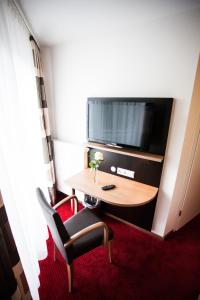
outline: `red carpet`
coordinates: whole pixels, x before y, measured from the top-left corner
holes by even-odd
[[[183,228],[164,241],[141,232],[131,227],[114,220],[110,218],[106,217],[106,221],[114,231],[115,239],[113,243],[113,264],[109,264],[107,254],[104,247],[100,247],[74,261],[74,290],[72,294],[68,294],[67,272],[64,260],[60,255],[58,261],[54,263],[53,258],[53,246],[51,236],[47,242],[49,253],[49,257],[39,263],[41,271],[40,278],[41,285],[39,290],[40,300],[89,299],[96,300],[109,299],[124,300],[128,299],[141,300],[197,300],[200,289],[200,217],[198,217]],[[71,215],[69,206],[63,206],[60,212],[63,219]]]

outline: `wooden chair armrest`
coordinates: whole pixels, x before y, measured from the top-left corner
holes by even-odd
[[[105,246],[108,242],[109,232],[108,226],[103,222],[98,222],[96,223],[91,225],[81,230],[72,236],[71,237],[64,245],[64,247],[68,247],[72,244],[77,240],[82,237],[95,230],[98,228],[99,228],[103,227],[104,231],[104,244]]]
[[[53,208],[56,209],[62,205],[63,204],[72,199],[74,199],[76,202],[77,207],[78,205],[78,200],[76,196],[77,195],[71,195],[69,196],[68,196],[59,202],[55,205],[54,204]]]

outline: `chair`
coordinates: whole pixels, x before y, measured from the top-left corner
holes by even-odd
[[[103,244],[104,246],[108,247],[108,252],[110,264],[112,262],[111,255],[111,241],[113,237],[113,234],[110,228],[94,213],[90,209],[86,208],[83,209],[77,213],[77,198],[75,195],[69,196],[64,199],[57,204],[52,208],[46,200],[44,195],[41,189],[37,187],[37,196],[48,226],[51,232],[54,242],[54,262],[56,259],[57,250],[59,250],[65,260],[67,265],[68,277],[69,292],[71,292],[73,284],[72,271],[73,271],[72,266],[73,260],[95,248]],[[74,200],[75,214],[69,219],[63,223],[59,215],[55,209],[70,200]]]

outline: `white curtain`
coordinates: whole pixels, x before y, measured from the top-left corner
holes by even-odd
[[[8,217],[31,293],[34,300],[39,299],[38,291],[39,283],[39,269],[38,260],[43,259],[47,256],[46,241],[48,237],[47,227],[37,201],[35,190],[38,185],[46,190],[46,184],[42,152],[41,137],[41,133],[38,114],[39,113],[35,78],[31,48],[29,40],[29,34],[14,5],[11,0],[0,1],[0,185]]]

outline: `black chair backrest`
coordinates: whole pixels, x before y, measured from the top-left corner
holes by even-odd
[[[37,188],[36,192],[41,207],[49,228],[51,232],[53,239],[57,247],[60,251],[64,258],[64,259],[68,261],[65,249],[63,245],[64,245],[64,243],[68,241],[69,237],[69,236],[58,213],[51,207],[45,198],[44,194],[40,188]]]

